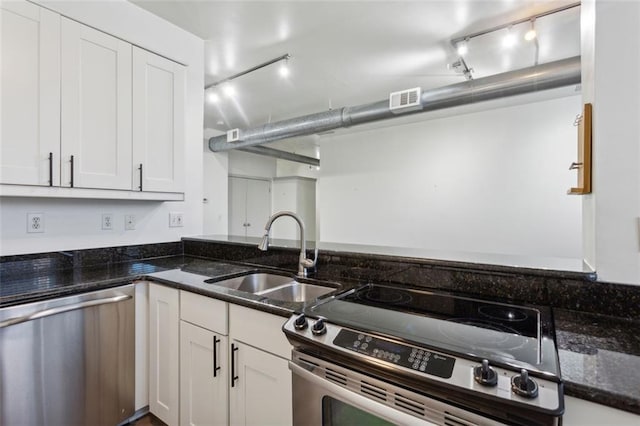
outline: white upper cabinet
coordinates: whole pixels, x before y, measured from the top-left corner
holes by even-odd
[[[173,192],[183,192],[184,163],[185,83],[185,71],[184,66],[138,48],[133,47],[133,140],[134,190]]]
[[[184,66],[136,47],[125,41],[25,1],[1,2],[1,120],[0,195],[27,196],[177,200],[183,197],[184,173],[186,72]]]
[[[132,189],[131,92],[131,45],[118,39],[66,18],[62,18],[61,73],[62,77],[61,94],[62,114],[61,118],[62,144],[61,163],[62,177],[61,186],[110,189]]]
[[[60,85],[60,16],[26,1],[2,2],[0,7],[1,23],[1,131],[0,182],[11,184],[40,185],[59,185],[60,107],[59,97]]]

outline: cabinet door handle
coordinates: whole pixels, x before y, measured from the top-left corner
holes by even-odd
[[[74,155],[71,155],[70,158],[70,166],[71,170],[70,179],[70,187],[74,188]]]
[[[139,171],[139,180],[140,178],[139,185],[139,191],[143,191],[143,165],[141,162],[138,169]]]
[[[217,371],[221,369],[221,367],[217,365],[217,345],[221,340],[217,338],[218,337],[214,335],[213,348],[213,377],[217,377]]]
[[[239,378],[235,373],[235,352],[237,352],[239,348],[232,343],[231,346],[231,387],[235,387],[235,381]]]
[[[53,186],[53,153],[51,152],[50,151],[48,159],[49,163],[49,186]]]

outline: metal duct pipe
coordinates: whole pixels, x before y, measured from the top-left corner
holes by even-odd
[[[320,160],[315,158],[280,150],[262,146],[246,146],[248,147],[238,148],[239,150],[255,154],[272,157],[276,158],[310,165],[315,166],[320,166]]]
[[[435,89],[422,91],[421,99],[422,109],[400,113],[390,111],[386,100],[298,117],[240,131],[240,142],[226,143],[226,135],[209,138],[209,149],[216,152],[257,145],[297,136],[309,135],[344,127],[412,114],[463,105],[489,100],[578,84],[581,80],[581,71],[580,56],[463,82]]]

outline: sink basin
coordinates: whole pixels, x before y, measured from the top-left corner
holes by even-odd
[[[304,302],[314,300],[321,296],[331,292],[335,290],[335,288],[296,282],[290,284],[286,284],[276,288],[262,292],[260,294],[270,299],[289,302]]]
[[[268,273],[252,273],[247,275],[224,280],[209,279],[205,281],[207,283],[257,295],[273,300],[289,302],[305,302],[314,300],[337,289],[332,286],[328,286],[299,282],[291,276],[280,275]]]
[[[213,284],[240,291],[256,294],[287,284],[292,284],[297,282],[292,278],[293,277],[266,273],[253,273],[251,274],[221,281],[213,279],[204,281],[207,283]]]

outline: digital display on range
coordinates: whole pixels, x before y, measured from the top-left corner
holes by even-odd
[[[423,349],[400,344],[382,339],[376,338],[363,333],[359,333],[348,330],[341,330],[333,341],[335,345],[369,356],[414,370],[444,378],[450,378],[455,364],[455,359],[450,357],[446,356]]]

